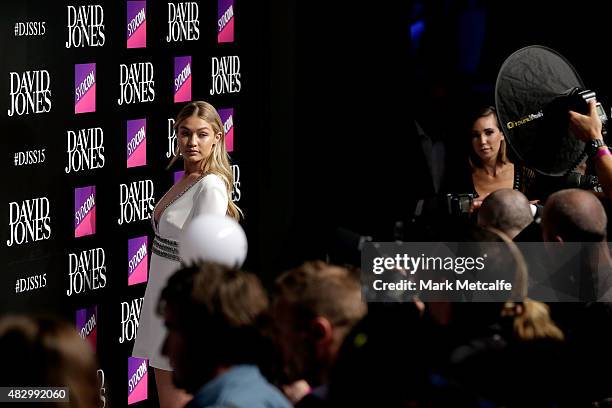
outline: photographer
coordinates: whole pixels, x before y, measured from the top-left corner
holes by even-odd
[[[600,184],[605,195],[608,199],[612,199],[612,155],[604,142],[602,134],[602,125],[601,120],[597,112],[596,101],[593,99],[589,101],[589,115],[584,115],[570,110],[570,127],[575,136],[589,145],[589,157],[593,162]]]

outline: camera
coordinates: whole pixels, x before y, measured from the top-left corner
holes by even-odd
[[[580,88],[573,88],[568,92],[569,109],[584,114],[588,114],[588,102],[592,99],[596,99],[596,92],[589,90],[580,90]],[[602,134],[605,138],[607,134],[607,116],[601,103],[597,102],[596,107],[597,113],[600,118],[602,125]]]
[[[461,215],[468,214],[473,205],[474,199],[476,195],[472,193],[456,194],[457,193],[452,194],[450,193],[446,195],[446,201],[448,213],[450,215]]]

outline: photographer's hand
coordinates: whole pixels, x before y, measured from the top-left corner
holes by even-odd
[[[589,115],[584,115],[571,111],[569,112],[570,118],[570,127],[575,136],[587,143],[593,140],[599,139],[603,139],[602,132],[602,124],[596,109],[596,100],[589,100]],[[612,156],[606,146],[601,146],[596,154],[593,158],[595,169],[600,184],[605,195],[608,199],[612,200]]]
[[[596,101],[593,99],[589,101],[589,114],[585,115],[572,111],[569,112],[570,118],[570,127],[575,136],[585,142],[596,139],[602,139],[602,123],[596,109]]]

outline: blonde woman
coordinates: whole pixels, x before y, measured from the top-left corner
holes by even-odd
[[[178,114],[175,123],[175,129],[177,137],[177,150],[168,168],[179,158],[183,159],[185,174],[159,201],[153,212],[152,222],[155,235],[150,262],[149,278],[144,298],[137,335],[132,353],[134,357],[147,358],[150,366],[154,368],[160,404],[161,408],[184,407],[190,396],[174,387],[172,383],[172,369],[169,361],[162,355],[161,351],[166,332],[162,319],[156,313],[156,306],[159,296],[169,277],[181,267],[178,252],[178,242],[183,230],[195,216],[206,214],[228,215],[238,221],[243,213],[230,199],[233,183],[233,178],[225,145],[225,135],[222,122],[215,108],[209,103],[198,101],[187,104]]]

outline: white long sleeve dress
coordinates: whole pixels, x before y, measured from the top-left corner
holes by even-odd
[[[135,357],[148,359],[150,366],[166,370],[171,370],[168,359],[161,355],[161,348],[167,332],[162,318],[155,313],[160,294],[170,276],[181,267],[178,249],[178,244],[183,230],[194,217],[203,214],[213,214],[226,215],[229,200],[225,184],[219,176],[212,174],[208,174],[201,177],[190,185],[163,209],[157,226],[153,215],[152,220],[155,237],[150,261],[148,282],[142,306],[137,334],[132,354]]]

